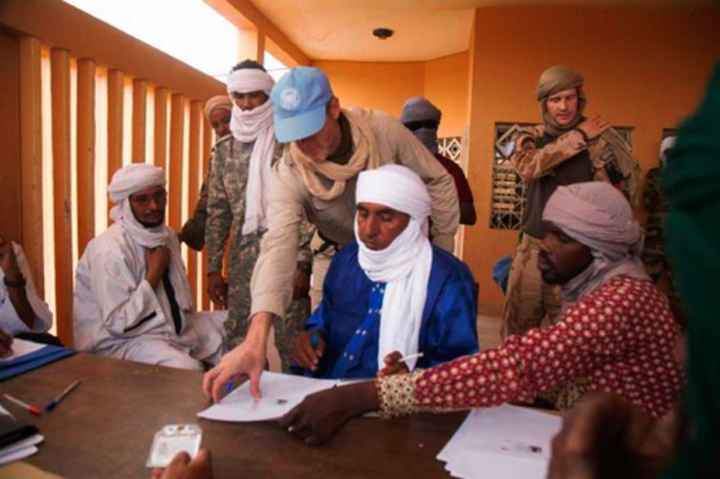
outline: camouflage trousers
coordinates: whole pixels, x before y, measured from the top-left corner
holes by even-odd
[[[230,251],[229,259],[228,288],[228,315],[224,324],[225,332],[225,349],[228,351],[244,340],[249,326],[249,316],[251,309],[251,303],[250,282],[255,264],[259,256],[261,235],[247,236],[235,235],[236,239]],[[288,372],[291,363],[292,345],[293,338],[303,330],[304,323],[310,313],[309,299],[304,298],[292,302],[284,319],[273,322],[274,329],[275,343],[281,360],[283,372]]]
[[[559,287],[546,284],[542,279],[537,263],[540,246],[540,241],[524,233],[514,256],[509,276],[503,315],[503,321],[501,335],[503,339],[511,335],[523,335],[529,330],[545,324],[555,324],[560,312],[560,298]]]

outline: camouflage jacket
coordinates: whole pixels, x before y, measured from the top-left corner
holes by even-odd
[[[665,255],[664,242],[664,225],[668,210],[668,207],[661,189],[661,168],[653,168],[647,172],[643,196],[643,200],[647,215],[645,240],[642,258],[648,273],[656,283],[662,275],[669,272],[669,266]]]
[[[526,183],[551,174],[556,166],[585,151],[589,153],[595,180],[610,182],[622,190],[633,206],[638,206],[641,169],[638,162],[632,156],[630,146],[615,129],[610,128],[601,135],[587,143],[584,143],[582,134],[576,130],[569,131],[560,136],[554,141],[541,148],[536,146],[544,137],[544,125],[537,125],[519,130],[514,139],[515,148],[510,160],[519,175]]]
[[[244,221],[249,162],[254,143],[243,143],[229,135],[216,142],[208,182],[207,217],[205,231],[205,242],[207,246],[209,273],[222,271],[225,242],[231,233],[240,235]],[[306,221],[301,223],[299,242],[301,246],[298,253],[298,262],[304,270],[309,269],[307,265],[312,261],[312,255],[309,244],[315,229]],[[282,145],[276,144],[272,161],[273,165],[282,155]],[[241,249],[245,241],[257,241],[253,234],[249,239],[241,238],[238,245]]]

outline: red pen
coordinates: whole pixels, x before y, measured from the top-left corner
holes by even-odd
[[[29,404],[16,398],[11,396],[8,394],[4,394],[5,399],[6,399],[23,408],[31,414],[37,416],[42,416],[42,410],[38,406]]]

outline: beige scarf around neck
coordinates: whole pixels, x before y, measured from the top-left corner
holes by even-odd
[[[298,169],[305,185],[312,195],[324,201],[330,201],[342,195],[345,190],[347,180],[356,176],[360,171],[377,168],[381,162],[372,137],[369,123],[363,115],[358,115],[343,109],[343,113],[346,117],[350,125],[354,151],[352,156],[347,164],[342,165],[326,160],[318,162],[308,157],[301,151],[296,142],[291,143],[289,149],[290,158]],[[317,174],[319,174],[334,182],[330,188],[325,187]]]

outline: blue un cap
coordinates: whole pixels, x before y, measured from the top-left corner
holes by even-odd
[[[273,109],[275,134],[279,143],[286,143],[309,137],[316,133],[324,126],[326,115],[326,108],[327,104],[333,96],[328,79],[322,71],[313,67],[296,67],[287,72],[274,86],[270,95]]]

